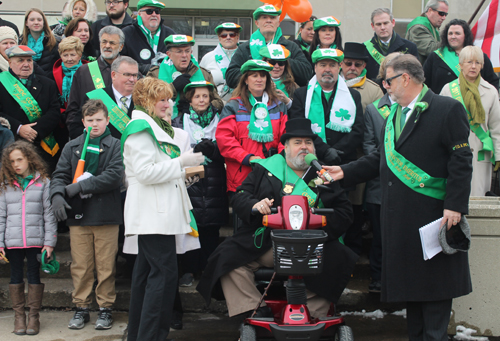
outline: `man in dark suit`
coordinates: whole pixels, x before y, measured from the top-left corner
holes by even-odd
[[[431,259],[424,260],[418,228],[441,218],[445,229],[458,224],[462,215],[467,214],[472,172],[472,153],[468,144],[469,130],[467,115],[458,101],[436,95],[423,84],[424,76],[422,66],[414,56],[402,55],[396,57],[387,64],[385,86],[390,96],[398,105],[393,105],[385,125],[383,142],[378,150],[348,165],[326,167],[335,180],[344,179],[344,186],[369,180],[380,174],[382,196],[381,200],[382,244],[382,289],[381,300],[389,302],[407,301],[408,339],[446,341],[453,298],[466,295],[472,291],[467,252],[460,252],[450,255],[440,253]]]
[[[34,74],[32,57],[35,53],[27,46],[20,45],[6,49],[6,54],[9,59],[9,70],[0,74],[0,116],[4,117],[9,121],[12,132],[16,139],[24,139],[34,144],[39,154],[48,165],[50,172],[54,170],[60,153],[58,145],[53,133],[61,120],[58,92],[55,82],[46,77]]]
[[[120,139],[124,128],[131,116],[134,106],[132,99],[132,94],[133,88],[138,79],[139,74],[138,63],[132,58],[125,56],[120,56],[111,64],[111,76],[112,84],[102,89],[94,90],[87,93],[83,102],[82,106],[91,98],[97,98],[102,100],[107,107],[109,112],[110,122],[108,126],[113,137]],[[74,138],[82,134],[84,128],[82,120],[74,120],[68,126],[69,134]],[[81,107],[77,114],[81,118]]]

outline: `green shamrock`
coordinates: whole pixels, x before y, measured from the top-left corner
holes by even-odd
[[[280,56],[282,53],[283,52],[278,49],[274,49],[272,55],[275,57]]]
[[[264,7],[264,10],[272,10],[276,9],[272,6],[268,5]]]
[[[184,40],[184,36],[176,36],[174,39],[174,40],[179,41],[180,40]]]
[[[351,115],[350,115],[348,110],[344,109],[341,108],[340,110],[335,112],[335,116],[341,118],[341,121],[348,120],[350,119]]]
[[[219,55],[215,55],[215,59],[217,63],[219,63],[223,60],[223,56]]]
[[[328,18],[326,21],[329,23],[335,23],[335,20],[331,18]]]

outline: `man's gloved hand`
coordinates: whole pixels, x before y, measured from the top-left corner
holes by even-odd
[[[52,209],[54,214],[56,218],[59,222],[63,221],[67,219],[66,209],[70,210],[71,208],[64,198],[61,194],[55,194],[52,198],[51,203],[52,201]]]
[[[204,138],[194,147],[193,151],[196,152],[200,152],[205,156],[209,158],[211,158],[215,151],[216,146],[212,140],[205,138]]]
[[[334,148],[329,148],[324,154],[322,160],[326,165],[336,165],[340,164],[341,159],[341,155],[344,154],[343,152]]]
[[[499,170],[500,166],[500,161],[496,161],[495,164],[494,168],[494,172],[497,172]]]
[[[179,94],[182,93],[186,85],[189,85],[191,76],[188,72],[177,77],[172,83],[172,84],[176,90]]]
[[[67,194],[69,198],[73,198],[76,195],[81,192],[81,187],[79,183],[78,182],[73,184],[68,185],[65,187],[66,193]]]
[[[179,160],[182,168],[189,167],[197,166],[202,164],[205,160],[205,158],[201,152],[195,153],[194,154],[192,149],[189,152],[183,153],[179,156]]]

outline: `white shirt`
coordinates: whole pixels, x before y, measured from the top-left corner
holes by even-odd
[[[121,108],[121,103],[122,105],[121,97],[122,99],[123,95],[118,92],[114,87],[112,84],[112,88],[115,98],[115,100],[119,107]],[[124,97],[128,97],[127,98],[126,104],[128,108],[130,108],[132,99],[132,94],[131,94],[127,96]]]
[[[420,93],[419,93],[407,107],[403,107],[402,110],[404,110],[406,108],[410,108],[410,111],[407,113],[405,122],[407,122],[408,119],[411,115],[413,111],[415,105],[419,96],[420,96]]]

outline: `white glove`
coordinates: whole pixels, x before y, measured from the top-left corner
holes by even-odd
[[[180,164],[182,168],[189,167],[197,166],[202,164],[205,160],[205,158],[201,152],[193,153],[192,149],[185,153],[182,153],[179,157]]]

